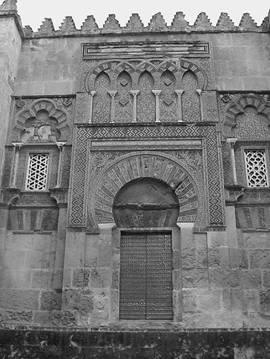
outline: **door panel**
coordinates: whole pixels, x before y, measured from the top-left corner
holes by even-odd
[[[172,301],[172,254],[171,235],[163,232],[148,232],[140,233],[123,233],[121,237],[120,276],[120,319],[164,319],[168,320],[173,318]]]

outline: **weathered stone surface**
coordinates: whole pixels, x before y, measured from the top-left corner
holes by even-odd
[[[208,270],[204,269],[190,269],[188,270],[183,270],[182,272],[183,288],[208,287],[209,283],[208,274]]]
[[[43,310],[47,311],[56,310],[60,310],[61,308],[62,298],[62,294],[61,292],[51,291],[47,291],[45,292],[43,291],[42,290],[40,302],[41,300],[40,309]]]
[[[93,304],[93,295],[92,291],[88,290],[82,290],[82,291],[71,289],[69,289],[64,291],[63,296],[63,307],[69,310],[76,310],[81,313],[86,314],[90,314],[93,310],[94,305]]]
[[[35,310],[38,309],[39,303],[39,291],[29,290],[20,290],[10,289],[0,290],[0,308],[19,310],[27,309],[31,310]]]
[[[251,250],[249,251],[249,255],[250,267],[253,268],[266,268],[264,269],[270,268],[270,250],[268,249],[257,249],[255,250]]]
[[[260,291],[260,308],[262,312],[270,314],[270,291],[268,290],[263,290],[265,291]]]
[[[262,286],[262,275],[260,270],[242,270],[240,273],[241,286],[246,289],[261,288]]]
[[[222,268],[217,268],[213,269],[210,269],[209,272],[210,284],[212,288],[219,287],[223,288],[230,287],[239,287],[240,285],[240,271],[238,270],[233,270]]]
[[[232,268],[248,269],[248,264],[247,251],[237,248],[229,248],[229,252],[230,266]]]
[[[81,268],[83,269],[77,269],[73,271],[73,286],[81,288],[88,287],[89,283],[90,273],[90,269],[86,268]]]

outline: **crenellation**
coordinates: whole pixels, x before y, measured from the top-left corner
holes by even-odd
[[[31,26],[27,25],[26,25],[23,30],[24,34],[24,35],[27,39],[27,37],[32,37],[34,36],[34,32]]]
[[[239,26],[236,26],[228,14],[224,12],[221,13],[216,25],[217,26],[213,26],[207,15],[203,12],[198,15],[193,26],[192,27],[185,18],[184,13],[180,11],[175,14],[170,26],[167,25],[161,13],[154,14],[149,22],[148,26],[144,26],[139,14],[132,14],[126,25],[122,27],[114,14],[110,14],[106,20],[103,27],[99,27],[93,15],[89,15],[83,23],[80,29],[76,29],[73,19],[69,16],[65,18],[59,30],[55,30],[53,25],[49,19],[45,20],[36,33],[29,30],[23,32],[26,38],[47,36],[52,37],[78,35],[76,36],[95,35],[102,33],[115,33],[120,34],[150,32],[184,32],[188,33],[193,32],[203,32],[208,33],[224,31],[225,32],[269,32],[269,16],[265,17],[260,27],[256,23],[248,13],[243,14]]]
[[[185,18],[185,17],[184,13],[180,11],[176,13],[172,21],[170,29],[172,31],[191,31],[191,28],[188,22]]]
[[[216,25],[216,29],[218,29],[222,31],[226,31],[237,30],[237,28],[234,24],[232,20],[226,12],[223,12],[221,13]]]
[[[138,13],[133,13],[127,23],[124,29],[124,31],[129,32],[140,32],[144,31],[144,25]]]
[[[101,31],[103,33],[120,33],[121,31],[121,27],[118,21],[115,16],[115,14],[109,14],[107,18]]]
[[[148,31],[153,32],[159,32],[168,31],[168,28],[163,16],[160,12],[154,15],[153,15],[147,27]]]
[[[40,27],[39,28],[37,33],[40,35],[52,35],[56,32],[55,31],[54,25],[51,18],[45,18],[42,23]]]
[[[197,17],[193,26],[193,29],[196,31],[208,31],[213,29],[212,23],[210,21],[206,13],[205,12],[201,12]]]
[[[72,34],[77,33],[77,30],[73,19],[72,16],[66,16],[61,25],[58,31],[58,33],[63,34]]]
[[[84,22],[81,27],[81,33],[90,34],[96,34],[100,33],[100,29],[99,29],[95,19],[93,15],[89,15]]]
[[[240,30],[253,31],[258,31],[258,26],[256,22],[254,20],[249,13],[244,13],[241,19],[239,24],[239,28]]]

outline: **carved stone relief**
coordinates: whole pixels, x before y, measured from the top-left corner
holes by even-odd
[[[103,218],[102,221],[111,221],[111,213],[113,196],[128,179],[135,179],[142,175],[150,177],[146,168],[150,168],[154,177],[153,167],[157,167],[156,171],[161,171],[159,179],[164,180],[163,175],[172,177],[165,179],[171,185],[175,177],[181,180],[181,173],[173,170],[182,166],[189,175],[183,182],[182,194],[186,194],[187,198],[181,200],[180,212],[184,210],[181,220],[190,221],[194,220],[194,208],[193,204],[197,202],[189,199],[193,196],[189,191],[193,187],[188,183],[196,181],[196,186],[201,189],[201,202],[210,209],[198,213],[208,213],[209,218],[203,220],[204,226],[222,226],[224,222],[223,193],[223,183],[220,170],[221,160],[218,153],[218,143],[215,126],[177,125],[170,126],[160,125],[148,126],[142,125],[113,126],[105,124],[101,127],[94,126],[84,127],[77,126],[76,139],[72,174],[70,216],[70,226],[83,227],[87,226],[85,192],[91,196],[90,204],[91,222],[97,224],[96,217]],[[126,162],[124,166],[115,165],[110,171],[102,172],[101,169],[109,166],[113,159],[123,156],[126,152],[111,149],[107,152],[95,150],[91,150],[93,140],[101,139],[104,144],[124,138],[128,140],[158,139],[157,144],[161,139],[198,138],[204,139],[204,148],[205,154],[203,158],[193,151],[178,150],[176,155],[175,149],[165,153],[161,156],[173,156],[173,159],[156,160],[157,152],[153,152],[150,157],[143,158],[144,166],[141,170],[142,161],[139,154],[136,154],[137,158]],[[106,207],[95,209],[95,203],[102,203],[107,200]],[[96,196],[91,191],[101,187],[103,192]],[[200,169],[202,162],[205,170]],[[170,165],[175,162],[179,165]],[[182,204],[187,200],[186,206]],[[136,164],[139,158],[140,164]],[[102,175],[98,174],[101,170]]]
[[[108,92],[109,90],[110,92],[110,79],[106,72],[101,72],[97,77],[95,81],[95,85],[94,89],[95,91],[93,111],[94,112],[93,117],[93,122],[97,122],[99,123],[106,122],[110,122],[110,96]]]
[[[172,71],[167,70],[166,69],[161,76],[160,83],[161,94],[160,113],[160,120],[163,122],[173,122],[177,121],[177,96],[175,90],[176,92],[176,79]]]
[[[69,141],[71,134],[71,122],[73,111],[73,98],[62,98],[23,99],[15,99],[15,125],[12,134],[12,142],[23,142],[21,143],[35,142],[39,143],[46,142]]]
[[[83,86],[82,91],[88,92],[90,97],[89,122],[95,123],[114,122],[122,123],[139,122],[180,122],[185,121],[194,122],[203,120],[200,106],[201,94],[207,87],[207,77],[204,71],[195,63],[185,60],[173,59],[164,61],[157,59],[151,59],[146,61],[140,60],[121,61],[115,60],[104,62],[98,65],[94,65],[91,70],[82,73],[83,79]]]
[[[152,94],[152,90],[154,87],[154,81],[153,76],[147,71],[145,71],[140,75],[138,85],[139,89],[138,104],[138,122],[154,122],[155,120],[155,97],[153,93]]]
[[[117,79],[117,93],[115,97],[115,102],[116,106],[115,117],[120,122],[132,122],[132,96],[130,90],[131,92],[132,86],[132,80],[128,72],[126,71],[122,71],[119,75]]]
[[[183,120],[186,121],[200,121],[200,105],[198,89],[197,79],[195,75],[189,70],[184,74],[183,79],[183,88],[184,92],[182,97],[183,101]]]
[[[202,183],[200,190],[191,175],[186,169],[186,162],[182,161],[183,167],[178,163],[181,161],[171,156],[160,153],[151,154],[146,152],[141,153],[139,152],[120,156],[115,160],[108,161],[108,154],[105,153],[104,168],[99,167],[99,171],[96,171],[95,176],[91,182],[88,203],[88,207],[92,225],[99,223],[113,222],[112,208],[114,199],[119,190],[127,183],[135,179],[142,178],[155,178],[163,181],[173,188],[178,198],[180,208],[178,222],[195,222],[198,214],[198,207],[203,208],[202,189]],[[91,174],[93,165],[91,162]],[[96,161],[95,156],[92,160]]]
[[[265,139],[270,136],[270,103],[267,93],[266,95],[260,94],[247,94],[243,95],[239,94],[225,94],[220,96],[220,107],[222,116],[223,132],[224,137],[234,137],[240,140],[252,140]]]

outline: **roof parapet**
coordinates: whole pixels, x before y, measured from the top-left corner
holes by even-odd
[[[190,25],[182,12],[177,12],[174,17],[170,26],[165,22],[163,15],[159,12],[153,16],[146,27],[138,14],[132,14],[126,25],[122,27],[114,14],[110,14],[107,18],[102,28],[99,27],[93,15],[89,15],[83,23],[80,29],[76,28],[73,18],[69,15],[64,19],[59,29],[55,30],[52,20],[47,18],[42,23],[37,32],[32,32],[29,27],[26,27],[24,33],[26,37],[52,37],[81,35],[114,34],[140,33],[175,32],[204,32],[208,33],[215,32],[270,32],[270,13],[263,21],[262,25],[258,26],[249,13],[244,13],[238,26],[235,25],[227,13],[222,12],[217,22],[216,26],[213,26],[206,13],[202,12],[198,15],[193,25]],[[5,0],[2,6],[7,6],[7,2],[15,4],[17,0]],[[1,15],[1,6],[0,13]]]

